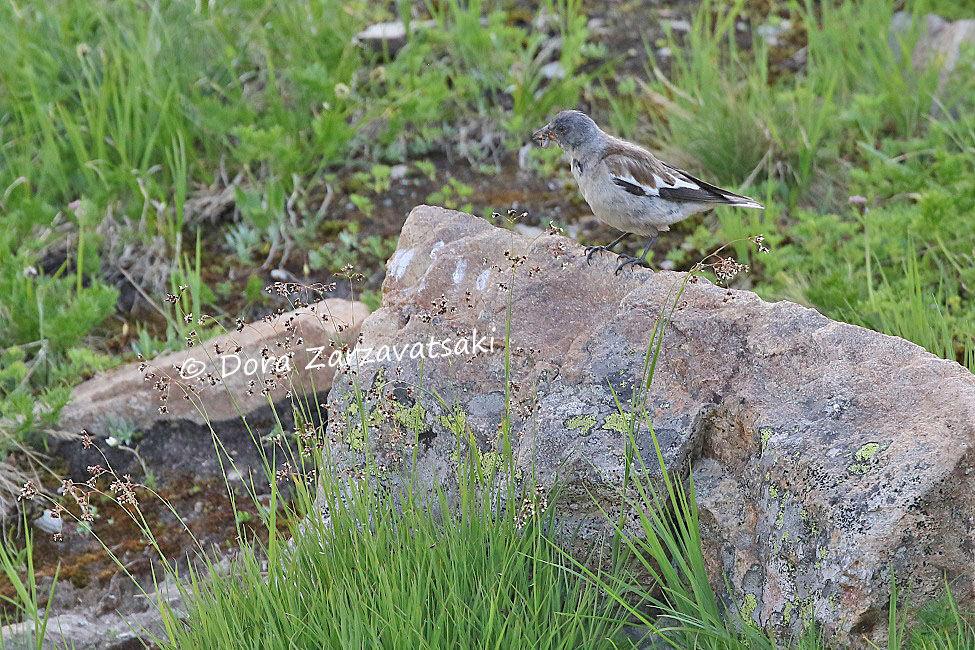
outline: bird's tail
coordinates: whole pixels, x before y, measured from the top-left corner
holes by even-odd
[[[731,192],[706,182],[670,165],[664,165],[684,179],[685,187],[689,187],[687,181],[697,185],[697,189],[692,187],[693,196],[685,195],[683,200],[692,201],[702,201],[706,203],[724,203],[736,207],[758,209],[764,209],[764,206],[757,201],[749,197]]]
[[[757,209],[764,209],[764,206],[757,201],[749,197],[732,193],[725,191],[720,192],[727,200],[728,204],[735,207]]]

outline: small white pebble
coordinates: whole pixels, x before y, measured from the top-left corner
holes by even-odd
[[[40,517],[39,517],[34,521],[34,525],[43,532],[49,534],[61,533],[63,526],[63,522],[61,518],[52,517],[52,510],[48,509],[44,509]]]

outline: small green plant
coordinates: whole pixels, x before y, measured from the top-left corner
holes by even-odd
[[[254,520],[254,515],[247,511],[238,510],[235,514],[235,521],[237,525],[248,523],[252,523]]]
[[[151,359],[161,354],[179,349],[185,342],[180,342],[178,333],[172,325],[168,325],[165,338],[160,338],[151,333],[147,328],[138,325],[136,339],[129,344],[133,355],[137,357],[141,355],[144,359]]]
[[[395,249],[395,241],[373,235],[359,237],[360,227],[359,222],[350,222],[338,235],[336,241],[329,242],[314,250],[309,252],[309,264],[311,268],[316,270],[321,269],[338,270],[348,265],[352,265],[358,268],[368,267],[378,262],[384,263]]]
[[[448,179],[448,183],[439,190],[434,192],[427,196],[426,201],[428,203],[466,212],[473,212],[473,208],[472,203],[468,202],[474,191],[473,187],[464,183],[456,178],[452,177]]]
[[[80,287],[74,277],[64,277],[69,264],[67,260],[52,276],[47,276],[33,266],[31,258],[22,252],[14,253],[19,247],[9,232],[0,236],[0,293],[3,297],[3,307],[0,311],[0,348],[31,343],[44,340],[52,353],[58,353],[78,344],[87,333],[111,314],[114,309],[118,294],[116,290],[97,280]],[[93,258],[85,264],[97,265],[97,260]]]
[[[171,291],[166,301],[171,308],[167,323],[174,328],[184,340],[191,338],[202,340],[208,333],[212,333],[215,322],[205,317],[204,307],[213,303],[217,297],[205,283],[202,276],[202,248],[200,231],[198,229],[196,238],[195,255],[192,262],[188,254],[181,257],[170,278]]]
[[[229,248],[238,262],[245,265],[253,264],[253,256],[261,244],[262,239],[260,230],[246,221],[230,225],[225,233],[225,240]]]
[[[20,639],[16,639],[17,647],[33,647],[38,650],[48,646],[45,642],[47,625],[50,617],[54,594],[58,581],[58,573],[55,574],[45,598],[47,604],[42,609],[39,604],[41,600],[35,573],[32,546],[33,535],[25,513],[22,523],[25,538],[23,546],[19,547],[6,533],[0,539],[0,570],[12,589],[12,596],[0,595],[0,601],[14,608],[19,614],[19,619],[26,622],[31,626]],[[0,636],[0,648],[7,648],[7,639]],[[7,621],[0,617],[0,626],[17,621]]]
[[[134,442],[136,442],[142,438],[143,432],[134,424],[111,414],[107,419],[106,425],[106,429],[109,435],[107,442],[110,446],[122,446],[131,447]]]
[[[413,163],[416,168],[429,180],[435,180],[437,173],[437,168],[432,162],[425,160],[418,160]]]
[[[371,215],[374,209],[374,205],[371,199],[365,196],[353,193],[348,196],[349,199],[358,210],[367,216]]]
[[[248,278],[245,288],[244,295],[249,303],[257,305],[265,303],[269,297],[265,289],[265,284],[259,274],[251,274]]]
[[[351,175],[350,181],[353,185],[368,191],[374,194],[380,194],[389,190],[391,183],[392,167],[382,164],[375,164],[370,167],[369,172],[363,171],[356,172]]]

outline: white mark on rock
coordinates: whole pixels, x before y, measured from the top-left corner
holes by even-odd
[[[463,280],[465,275],[467,264],[466,260],[461,259],[458,263],[456,267],[452,277],[454,284],[460,284]]]
[[[398,250],[390,260],[389,265],[389,270],[395,280],[401,279],[414,256],[414,249],[406,249],[404,250]]]
[[[429,255],[431,259],[436,259],[437,253],[441,247],[442,248],[446,243],[443,241],[438,241],[431,249]]]
[[[490,273],[490,269],[484,269],[478,276],[476,280],[476,289],[479,291],[483,291],[486,287],[487,283]]]

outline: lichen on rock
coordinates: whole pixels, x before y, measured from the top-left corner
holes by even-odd
[[[582,435],[586,435],[596,426],[597,420],[594,415],[576,415],[566,419],[564,422],[565,427],[570,430],[577,430],[581,431]]]

